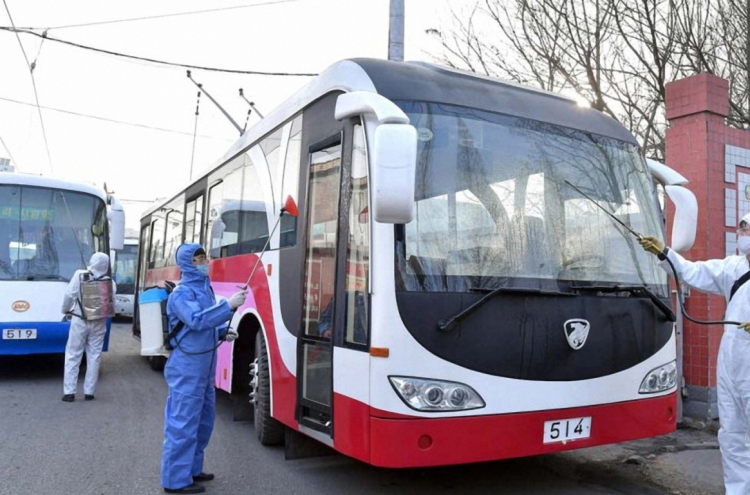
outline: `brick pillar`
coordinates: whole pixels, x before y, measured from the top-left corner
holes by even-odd
[[[728,81],[710,74],[699,74],[666,85],[666,115],[670,125],[666,135],[666,163],[690,180],[688,187],[696,196],[699,208],[696,241],[691,250],[682,254],[688,259],[694,261],[725,257],[735,253],[737,223],[739,218],[750,211],[750,133],[726,126],[725,117],[729,114]],[[683,338],[683,369],[689,395],[684,404],[684,414],[688,416],[715,419],[718,415],[716,396],[716,363],[723,327],[716,325],[708,326],[693,324],[685,319]],[[692,291],[686,299],[686,309],[692,317],[703,320],[719,320],[723,318],[725,307],[724,297]],[[668,221],[668,232],[672,231]],[[672,218],[673,210],[667,217]]]

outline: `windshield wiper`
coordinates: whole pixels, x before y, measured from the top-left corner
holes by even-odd
[[[580,286],[571,285],[569,289],[582,291],[601,292],[617,292],[642,293],[646,295],[663,313],[669,321],[674,322],[676,318],[675,314],[670,307],[659,298],[655,293],[645,286],[639,285],[612,285],[614,286],[602,285]]]
[[[503,293],[513,293],[532,294],[546,296],[553,296],[576,297],[576,294],[566,293],[556,291],[533,288],[505,287],[499,287],[494,289],[470,288],[469,291],[480,292],[487,292],[483,297],[473,304],[452,317],[447,319],[442,319],[437,322],[438,330],[445,332],[453,329],[453,327],[470,314],[474,312],[486,302],[498,294]]]

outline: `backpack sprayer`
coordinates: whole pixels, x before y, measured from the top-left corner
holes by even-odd
[[[111,278],[107,276],[96,278],[90,270],[79,274],[79,291],[77,301],[81,314],[75,314],[72,310],[67,313],[78,317],[85,321],[91,321],[104,319],[115,315],[114,292]]]
[[[247,280],[245,285],[236,287],[240,290],[247,290],[254,274],[261,261],[263,255],[266,251],[269,245],[270,241],[284,214],[285,213],[297,218],[299,214],[296,204],[291,196],[288,196],[271,231],[263,248],[260,253],[252,270]],[[176,347],[178,347],[182,339],[176,339],[177,335],[184,326],[183,321],[178,321],[165,340],[165,344],[169,345],[170,340],[175,339]],[[214,347],[205,351],[193,352],[186,351],[180,347],[180,349],[184,354],[193,355],[205,354],[213,351],[221,345],[221,341]],[[232,310],[229,321],[231,322],[238,308]]]
[[[686,319],[697,324],[706,325],[720,324],[723,325],[741,325],[741,322],[729,321],[704,321],[695,319],[688,315],[684,308],[683,295],[677,272],[672,262],[666,255],[665,259],[668,263],[674,275],[675,279],[679,305],[681,312]],[[568,181],[564,180],[566,184],[575,190],[603,211],[612,219],[623,227],[634,236],[640,243],[645,237],[634,230],[577,187]]]

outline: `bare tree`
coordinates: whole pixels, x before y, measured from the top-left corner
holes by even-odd
[[[732,114],[729,122],[739,126],[746,124],[750,113],[747,109],[748,32],[746,0],[479,0],[466,15],[452,12],[452,26],[445,30],[429,30],[441,43],[444,52],[436,57],[439,62],[455,67],[513,80],[555,92],[574,91],[593,107],[619,120],[638,138],[647,156],[663,161],[666,124],[664,104],[666,83],[698,72],[710,72],[729,79]]]

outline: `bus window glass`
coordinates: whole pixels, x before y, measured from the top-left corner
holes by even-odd
[[[165,219],[157,217],[152,225],[151,240],[152,238],[151,248],[149,256],[149,262],[155,266],[161,266],[160,264],[163,259],[164,227]]]
[[[527,284],[529,279],[608,282],[623,284],[646,284],[666,295],[666,277],[653,258],[638,245],[637,240],[565,182],[575,184],[606,209],[639,232],[659,232],[662,228],[645,164],[634,145],[550,124],[443,104],[404,102],[400,103],[419,132],[415,219],[399,229],[397,247],[397,285],[404,290],[461,292]]]
[[[260,147],[265,156],[268,168],[268,172],[271,180],[271,197],[275,198],[274,191],[278,193],[278,172],[280,165],[280,149],[282,134],[282,129],[278,129],[265,138],[260,143]]]
[[[69,280],[77,269],[85,268],[92,254],[97,250],[106,249],[106,224],[101,220],[105,214],[105,206],[102,200],[86,194],[38,187],[29,187],[13,185],[0,185],[0,280]]]
[[[224,177],[223,188],[223,194],[220,221],[214,224],[214,228],[219,227],[220,232],[218,231],[211,235],[219,238],[220,256],[225,257],[231,255],[237,254],[237,247],[239,239],[241,225],[239,212],[242,199],[243,173],[242,164],[244,160],[241,158],[230,162],[228,166],[232,170]]]
[[[112,275],[114,280],[117,285],[117,294],[122,295],[130,295],[134,294],[135,278],[138,249],[137,245],[129,244],[124,246],[122,250],[116,252],[114,270]]]
[[[330,338],[333,325],[333,306],[334,300],[338,212],[340,184],[340,170],[341,146],[337,145],[311,154],[310,161],[310,173],[309,224],[307,254],[307,272],[305,280],[304,305],[304,316],[305,334],[323,338]]]
[[[283,203],[287,197],[292,197],[294,201],[298,204],[298,191],[300,167],[301,141],[302,115],[299,115],[292,121],[289,140],[286,153],[280,199]],[[290,215],[283,215],[280,221],[280,247],[293,246],[296,242],[297,230],[297,218]]]
[[[200,233],[202,222],[202,207],[203,195],[187,203],[185,213],[185,243],[200,243]]]
[[[148,263],[150,235],[150,230],[149,226],[141,228],[140,247],[140,251],[139,255],[140,259],[140,263],[138,275],[138,284],[139,292],[142,292],[145,288],[145,280]]]
[[[240,215],[243,183],[243,166],[247,156],[243,154],[223,166],[216,172],[209,177],[209,183],[216,183],[209,191],[209,212],[206,236],[211,258],[218,258],[238,254],[241,223]]]
[[[183,210],[184,200],[181,198],[168,204],[165,208],[167,212],[166,221],[166,237],[164,253],[164,260],[167,265],[175,265],[174,253],[182,242],[183,222]]]
[[[215,259],[220,257],[220,247],[221,235],[223,228],[223,223],[219,217],[221,213],[222,200],[223,194],[223,183],[218,183],[209,190],[209,200],[206,236],[210,257]]]
[[[266,198],[260,183],[258,175],[258,168],[251,159],[249,154],[245,154],[244,168],[245,172],[244,187],[242,193],[242,198],[241,208],[237,208],[233,214],[239,217],[241,224],[241,230],[240,253],[260,252],[263,248],[269,235],[266,207],[267,201],[271,198]]]
[[[346,300],[345,304],[346,322],[345,340],[350,343],[367,345],[369,297],[368,293],[369,277],[370,235],[368,191],[368,171],[363,126],[355,125],[353,131],[353,142],[351,179],[348,220],[349,226],[349,239],[347,245],[346,278],[345,282]]]
[[[191,229],[192,235],[191,243],[201,243],[201,230],[203,219],[203,197],[202,195],[194,200],[195,206],[195,211],[194,224]],[[186,237],[188,235],[186,232]]]

